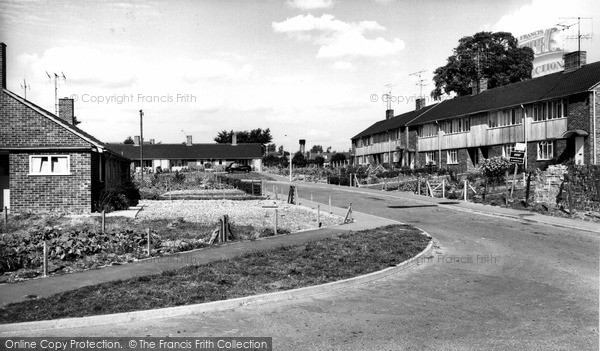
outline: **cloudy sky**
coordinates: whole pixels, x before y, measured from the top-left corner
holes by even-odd
[[[139,109],[144,111],[144,137],[167,143],[183,142],[186,134],[193,135],[194,142],[212,142],[218,131],[270,128],[276,144],[297,148],[298,139],[306,139],[308,148],[316,144],[342,151],[350,149],[350,138],[372,123],[385,117],[386,106],[381,97],[390,86],[397,100],[392,106],[397,114],[414,109],[414,98],[420,94],[417,76],[410,74],[423,70],[424,94],[430,95],[432,71],[444,64],[461,37],[481,31],[510,31],[516,36],[574,21],[560,17],[594,17],[581,23],[583,32],[600,31],[600,4],[594,0],[517,0],[497,1],[463,0],[445,1],[341,0],[237,1],[64,1],[0,0],[0,41],[7,43],[8,89],[22,96],[24,78],[30,87],[26,98],[54,112],[54,82],[46,75],[64,74],[67,80],[59,80],[58,96],[76,98],[75,112],[84,130],[107,142],[121,142],[128,136],[139,135]],[[582,50],[588,50],[588,62],[600,60],[598,38],[582,42]],[[576,40],[567,40],[566,50],[576,49]]]

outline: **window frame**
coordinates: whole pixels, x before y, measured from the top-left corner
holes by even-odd
[[[41,155],[29,155],[29,170],[28,175],[33,176],[52,176],[71,175],[71,168],[70,155],[50,154],[45,154]],[[53,164],[52,163],[52,158],[62,158],[66,159],[66,171],[60,172],[53,172],[51,168],[50,171],[44,171],[34,172],[34,164],[33,160],[38,158],[43,159],[41,158],[46,158],[46,162],[48,162],[48,167],[52,168]]]
[[[537,144],[537,160],[542,161],[552,160],[554,157],[554,141],[552,140],[545,140],[543,141],[539,141]],[[541,151],[545,151],[545,156],[544,158]],[[542,150],[542,147],[546,148],[544,149],[546,150]]]
[[[458,149],[449,149],[451,150],[447,150],[447,164],[450,165],[454,165],[459,163],[458,160]]]
[[[426,151],[425,154],[425,163],[426,165],[431,163],[436,164],[437,164],[436,157],[435,153],[437,152],[435,151]]]

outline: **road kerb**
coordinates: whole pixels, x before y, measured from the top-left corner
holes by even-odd
[[[49,331],[55,330],[121,324],[126,324],[154,319],[192,315],[215,311],[276,302],[292,300],[313,296],[361,285],[393,275],[412,267],[420,265],[420,259],[433,251],[434,240],[427,232],[417,228],[430,239],[428,246],[421,252],[412,258],[392,267],[368,274],[329,283],[284,291],[257,295],[207,303],[164,308],[152,310],[138,311],[104,315],[41,321],[9,324],[0,324],[0,336],[13,336],[26,335],[30,332]]]

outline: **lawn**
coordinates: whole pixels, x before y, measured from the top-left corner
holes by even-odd
[[[107,314],[211,302],[326,283],[366,274],[396,265],[416,255],[426,247],[430,239],[414,228],[406,225],[395,225],[375,229],[338,234],[332,237],[306,243],[302,245],[278,247],[267,251],[249,253],[233,259],[222,260],[203,265],[191,266],[154,275],[112,282],[86,287],[40,299],[10,304],[0,309],[0,323],[9,323]]]

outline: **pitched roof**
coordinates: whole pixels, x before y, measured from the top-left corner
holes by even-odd
[[[183,144],[143,144],[143,158],[147,160],[154,159],[186,159],[190,160],[205,159],[253,159],[262,157],[262,145],[257,143],[231,145],[233,144],[194,144],[190,146]],[[140,155],[140,147],[129,144],[108,144],[108,147],[115,152],[131,159],[139,159]]]
[[[520,82],[487,90],[473,96],[464,96],[446,100],[434,105],[427,106],[417,111],[408,112],[387,120],[381,120],[376,122],[352,138],[352,140],[365,136],[372,135],[396,129],[405,125],[415,125],[469,115],[477,113],[490,111],[543,101],[567,96],[592,90],[600,83],[600,62],[594,62],[583,66],[575,71],[567,72],[559,72]]]
[[[425,113],[435,106],[437,105],[435,103],[434,105],[426,106],[419,110],[415,110],[404,113],[389,119],[376,122],[372,125],[360,133],[351,138],[352,140],[360,138],[364,136],[377,134],[397,129],[406,125],[411,121],[416,118]]]
[[[60,125],[64,128],[88,142],[101,151],[106,150],[121,156],[123,155],[114,152],[104,143],[85,131],[65,121],[59,117],[52,113],[39,106],[28,100],[6,89],[2,90],[11,97],[33,110],[45,117]]]
[[[477,113],[490,111],[532,103],[540,101],[558,98],[589,91],[600,82],[600,62],[594,62],[569,73],[559,72],[520,82],[487,90],[473,96],[464,96],[442,101],[438,107],[421,116],[408,124],[413,125],[464,116]]]

